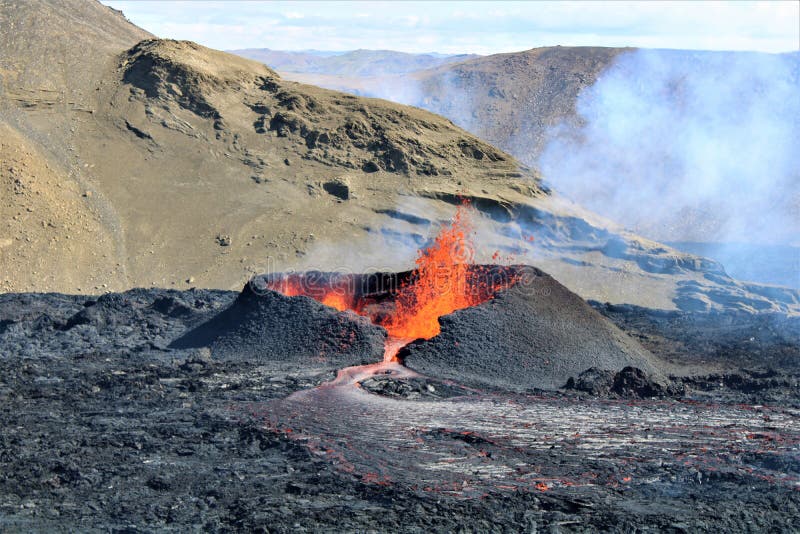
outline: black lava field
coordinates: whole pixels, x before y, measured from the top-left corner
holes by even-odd
[[[532,287],[514,286],[482,304],[441,317],[441,334],[429,340],[416,340],[399,350],[399,361],[382,361],[387,332],[363,316],[335,310],[305,296],[287,297],[251,282],[240,293],[208,290],[137,290],[94,297],[53,294],[3,294],[0,302],[0,531],[145,531],[184,530],[287,532],[322,531],[478,532],[593,531],[796,531],[800,529],[800,329],[796,318],[760,314],[667,312],[583,301],[540,270],[530,269]]]

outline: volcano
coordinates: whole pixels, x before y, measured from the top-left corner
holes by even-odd
[[[444,226],[428,246],[419,251],[415,270],[397,273],[350,274],[330,272],[279,273],[254,277],[229,309],[172,344],[177,348],[211,346],[213,357],[304,362],[317,355],[323,367],[383,362],[400,363],[425,374],[473,385],[516,391],[559,388],[570,378],[592,367],[616,372],[629,365],[653,373],[663,372],[666,365],[628,337],[572,292],[538,269],[523,265],[480,265],[468,262],[474,253],[470,220],[475,215],[467,203],[461,206],[449,225]]]
[[[668,367],[574,294],[541,270],[525,266],[474,265],[464,270],[471,282],[469,297],[473,302],[436,317],[434,324],[422,318],[400,319],[394,314],[403,313],[404,288],[414,284],[415,272],[358,274],[310,272],[255,277],[245,288],[229,309],[175,341],[173,348],[210,347],[213,358],[294,363],[329,370],[349,365],[396,361],[427,375],[456,380],[466,384],[517,391],[560,388],[571,378],[592,367],[618,371],[629,365],[651,372],[665,372]],[[324,304],[333,302],[344,310]],[[284,296],[277,288],[294,295]]]

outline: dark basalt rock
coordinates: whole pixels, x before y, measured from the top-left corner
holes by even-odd
[[[520,282],[482,305],[461,310],[441,318],[441,334],[429,340],[419,340],[405,347],[399,354],[407,366],[427,375],[456,380],[460,383],[518,391],[534,389],[559,389],[570,378],[591,367],[615,371],[634,366],[656,375],[663,373],[663,363],[594,310],[584,301],[548,275],[538,269],[520,266],[523,274]]]
[[[487,396],[431,377],[372,376],[342,397],[327,387],[310,390],[335,376],[319,369],[317,359],[294,357],[317,337],[312,329],[299,336],[299,328],[326,328],[341,315],[305,298],[246,291],[142,289],[102,296],[43,294],[0,294],[0,462],[0,531],[150,531],[198,529],[213,531],[332,531],[451,532],[470,524],[473,530],[532,531],[564,528],[589,531],[796,531],[800,515],[800,494],[792,484],[800,470],[792,445],[797,437],[792,417],[799,406],[797,364],[778,329],[792,322],[741,323],[739,315],[678,315],[655,312],[648,323],[639,315],[627,317],[640,331],[668,343],[680,325],[694,325],[688,337],[674,338],[673,348],[720,363],[705,347],[745,336],[767,356],[771,347],[782,355],[769,361],[789,364],[789,369],[742,373],[729,365],[717,373],[680,379],[696,402],[594,400],[555,392],[533,398],[496,391]],[[581,446],[586,418],[576,417],[588,403],[598,417],[617,412],[632,422],[618,427],[627,434],[589,434],[587,440],[648,436],[669,440],[669,449],[645,439],[625,444],[625,452]],[[503,484],[519,480],[518,472],[500,475],[492,492],[475,491],[460,478],[496,477],[488,468],[505,465],[527,466],[546,479],[548,490],[513,491]],[[529,338],[559,339],[596,323],[562,298],[566,319],[530,329]],[[606,387],[635,392],[652,387],[638,370],[573,374],[588,385],[601,378]],[[516,420],[531,440],[528,448],[485,425],[537,404],[543,416]],[[355,285],[372,297],[387,293],[402,274],[383,274]],[[520,370],[509,356],[487,350],[481,355],[487,364],[508,366],[507,379]],[[189,331],[196,335],[193,341],[215,348],[167,349],[166,344]],[[448,467],[460,482],[445,485],[430,461],[457,461]],[[484,334],[497,347],[494,323],[475,324],[467,346]],[[641,413],[661,413],[666,427],[641,428]],[[708,413],[731,420],[696,434]],[[278,354],[276,332],[291,337],[292,352]],[[589,486],[558,485],[586,474],[593,475]],[[451,371],[475,373],[475,361],[467,359]],[[376,420],[397,420],[394,435]],[[451,409],[469,416],[436,420]],[[752,414],[749,425],[741,427],[742,411]],[[540,317],[548,317],[544,303],[535,304]],[[297,329],[279,330],[297,316]],[[257,324],[272,311],[271,327]],[[536,429],[543,420],[557,433]],[[398,439],[402,449],[387,444],[386,438]],[[673,444],[690,454],[678,456]],[[275,416],[286,405],[285,419]],[[319,448],[320,438],[333,449]]]
[[[600,369],[593,367],[583,372],[575,378],[570,377],[565,385],[565,389],[580,391],[597,396],[603,396],[609,394],[614,383],[615,373],[609,370]]]
[[[351,196],[351,193],[349,185],[345,180],[337,179],[323,183],[322,188],[328,193],[333,196],[342,200],[349,200]]]
[[[288,297],[262,287],[255,281],[248,283],[230,307],[203,324],[193,329],[172,343],[170,348],[189,348],[210,347],[213,359],[266,361],[296,363],[324,368],[334,368],[376,362],[382,359],[386,333],[384,329],[351,312],[339,312],[308,297]]]
[[[624,397],[630,397],[645,398],[665,396],[679,393],[677,388],[673,387],[668,380],[661,377],[656,377],[649,375],[640,369],[628,366],[616,374],[611,389],[612,392]]]
[[[629,366],[616,373],[611,371],[594,368],[587,369],[576,378],[570,378],[565,385],[565,389],[584,392],[596,396],[603,396],[633,398],[678,397],[685,395],[685,386],[679,381],[673,381],[661,375],[651,375],[637,368]]]
[[[441,399],[473,395],[474,391],[455,384],[444,383],[427,377],[419,377],[398,379],[388,376],[377,375],[358,383],[361,388],[374,394],[388,397],[404,399],[424,399],[428,400]]]
[[[772,367],[797,371],[800,367],[800,316],[772,312],[754,313],[733,310],[725,312],[713,311],[672,311],[656,310],[630,305],[615,305],[590,301],[591,305],[621,329],[637,339],[652,353],[665,360],[682,365],[702,365],[708,362],[723,362],[730,367],[747,369]]]
[[[120,293],[110,293],[97,297],[78,295],[44,294],[0,294],[0,357],[15,357],[45,359],[111,351],[121,354],[131,354],[155,348],[160,351],[173,340],[198,323],[205,320],[230,304],[236,294],[232,292],[209,290],[193,290],[183,291],[156,289],[135,289]]]

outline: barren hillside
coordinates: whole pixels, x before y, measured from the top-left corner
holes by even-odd
[[[546,140],[547,128],[557,125],[561,120],[576,121],[576,99],[584,88],[591,86],[620,53],[631,49],[590,47],[545,47],[517,53],[499,54],[470,60],[455,65],[438,67],[415,75],[421,86],[421,105],[425,108],[453,119],[459,125],[524,160],[534,163]]]
[[[273,55],[252,57],[276,68],[285,78],[368,96],[379,96],[423,108],[449,118],[462,127],[532,165],[545,144],[547,128],[565,120],[576,121],[576,99],[584,88],[591,86],[620,53],[631,49],[591,47],[558,47],[533,48],[527,51],[478,57],[465,57],[459,61],[421,69],[405,77],[382,74],[343,72],[328,67],[326,63],[312,67],[298,62],[288,63]]]
[[[7,228],[0,255],[5,290],[93,292],[137,286],[234,288],[255,272],[299,268],[402,269],[412,264],[416,251],[465,197],[479,210],[477,260],[498,256],[538,265],[586,298],[664,308],[797,309],[797,294],[740,284],[727,277],[716,264],[637,237],[545,191],[535,172],[436,114],[380,100],[361,98],[284,80],[264,65],[187,42],[153,39],[110,9],[90,1],[60,0],[51,2],[0,3],[3,26],[18,28],[0,37],[2,80],[0,120],[16,137],[3,150],[25,150],[26,163],[45,189],[59,181],[66,192],[43,196],[70,229],[71,256],[59,257],[46,243],[54,237],[66,240],[67,233],[48,230],[48,218],[24,215],[30,196],[3,193],[3,212],[23,215]],[[5,192],[17,177],[5,163],[0,170]]]

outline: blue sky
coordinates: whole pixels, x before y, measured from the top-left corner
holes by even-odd
[[[389,49],[409,52],[472,53],[485,54],[523,50],[541,46],[613,46],[721,50],[751,50],[777,52],[800,49],[800,5],[799,1],[755,2],[736,1],[730,2],[594,2],[352,2],[183,1],[149,1],[103,0],[104,4],[121,9],[131,21],[160,37],[191,40],[216,49],[267,48],[282,50],[320,50]]]

